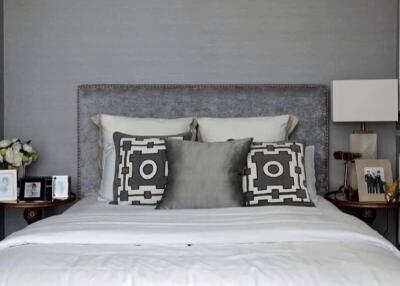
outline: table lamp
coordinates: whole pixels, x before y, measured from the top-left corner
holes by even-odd
[[[382,79],[380,80],[336,80],[332,81],[331,97],[332,117],[333,122],[360,122],[360,130],[357,130],[350,134],[349,151],[362,154],[362,159],[377,159],[377,134],[367,129],[366,122],[397,122],[399,110],[398,103],[398,79]],[[350,174],[350,183],[352,188],[357,189],[357,183],[354,166],[351,167]]]

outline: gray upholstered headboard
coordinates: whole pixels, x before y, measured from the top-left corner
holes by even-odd
[[[239,85],[83,85],[78,87],[78,191],[90,191],[98,189],[100,182],[100,174],[96,164],[97,148],[96,142],[97,132],[95,125],[91,122],[90,117],[99,113],[139,117],[169,118],[197,116],[220,117],[239,117],[262,116],[285,114],[294,114],[300,118],[300,122],[292,138],[303,141],[310,145],[315,145],[316,149],[315,157],[316,161],[317,183],[318,192],[322,194],[328,190],[328,111],[328,88],[320,85]]]

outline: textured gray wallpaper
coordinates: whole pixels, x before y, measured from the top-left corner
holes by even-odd
[[[3,0],[0,0],[0,138],[3,138],[4,132],[4,82],[3,61]],[[4,210],[0,208],[0,240],[4,235]]]
[[[111,1],[103,0],[5,0],[5,136],[11,137],[17,136],[32,140],[39,152],[40,160],[27,171],[33,174],[75,174],[76,158],[76,86],[83,83],[329,83],[333,79],[360,78],[396,78],[397,16],[397,0],[391,0],[218,0],[148,0],[144,1],[118,0]],[[379,156],[395,160],[395,124],[370,125],[379,133]],[[358,125],[350,124],[333,124],[331,130],[331,150],[347,149],[348,133]],[[336,188],[341,182],[342,165],[331,161],[331,185]]]

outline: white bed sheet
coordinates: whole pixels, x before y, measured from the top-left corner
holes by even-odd
[[[82,200],[62,215],[52,217],[34,224],[0,242],[0,285],[192,285],[394,285],[400,278],[400,252],[377,233],[362,222],[339,211],[326,200],[319,198],[315,208],[293,207],[264,207],[197,210],[155,210],[151,207],[113,206],[89,197]]]

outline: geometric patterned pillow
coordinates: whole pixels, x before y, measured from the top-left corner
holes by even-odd
[[[263,143],[253,142],[251,146],[247,159],[247,166],[244,172],[243,183],[244,198],[246,206],[275,205],[289,205],[310,206],[314,205],[311,200],[306,185],[306,181],[304,161],[304,156],[305,148],[304,144],[295,142],[269,143]]]
[[[167,183],[168,169],[165,140],[166,136],[157,137],[133,136],[116,132],[113,134],[116,153],[114,185],[113,196],[114,194],[114,204],[143,205],[156,205],[159,200],[161,200],[163,194]],[[190,133],[168,137],[182,140],[190,137]]]

